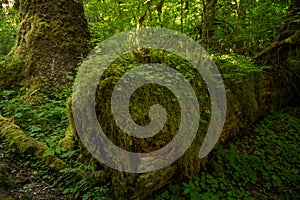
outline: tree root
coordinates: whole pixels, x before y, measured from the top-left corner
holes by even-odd
[[[71,167],[59,158],[52,154],[48,146],[45,144],[29,136],[25,135],[24,131],[20,129],[20,127],[15,124],[12,119],[6,118],[0,114],[0,136],[3,136],[4,138],[12,143],[13,147],[15,147],[18,153],[23,157],[28,156],[26,155],[31,155],[37,160],[46,166],[50,167],[54,171],[58,171]],[[107,179],[107,175],[105,171],[99,170],[101,171],[93,171],[93,172],[82,170],[80,170],[75,172],[74,176],[83,179],[88,174],[92,173],[93,180],[97,183],[101,184]],[[1,189],[0,192],[1,194]]]
[[[0,136],[4,136],[4,138],[11,142],[21,156],[29,155],[29,154],[33,156],[43,164],[50,167],[54,170],[57,171],[68,167],[68,165],[63,161],[54,155],[46,152],[50,152],[48,147],[45,143],[40,142],[33,138],[26,135],[25,134],[20,128],[20,127],[15,124],[14,124],[13,120],[4,117],[0,115]]]

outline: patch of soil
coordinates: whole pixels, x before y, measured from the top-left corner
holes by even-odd
[[[36,176],[34,174],[38,169],[31,167],[25,167],[21,165],[17,155],[14,155],[14,153],[9,152],[9,156],[6,156],[8,148],[7,148],[4,140],[0,136],[0,179],[2,174],[2,180],[0,180],[0,199],[10,199],[33,200],[74,200],[75,198],[71,195],[66,195],[62,194],[59,190],[50,186],[47,182]]]

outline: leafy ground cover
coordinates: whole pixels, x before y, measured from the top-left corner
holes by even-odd
[[[243,136],[235,138],[224,145],[218,146],[216,150],[210,156],[210,163],[204,171],[197,177],[191,180],[176,185],[172,185],[165,191],[159,195],[154,199],[182,199],[183,196],[189,199],[287,199],[300,199],[300,185],[299,187],[300,176],[299,172],[300,168],[300,107],[287,109],[273,115],[270,115],[253,126],[253,129],[249,130],[247,134]]]
[[[58,189],[53,187],[46,181],[44,176],[36,175],[41,169],[39,164],[34,164],[33,161],[29,162],[28,159],[30,160],[30,154],[28,157],[26,162],[26,158],[21,158],[15,153],[14,149],[8,148],[9,145],[8,142],[0,138],[0,177],[3,176],[0,182],[0,199],[8,200],[15,199],[27,200],[38,199],[43,200],[41,199],[53,200],[74,199],[71,194],[67,195],[62,194]]]
[[[227,143],[219,146],[210,154],[208,166],[198,176],[184,182],[171,185],[151,197],[156,200],[179,199],[300,199],[300,176],[299,172],[300,166],[300,136],[300,106],[283,110],[267,117],[256,124],[242,136],[233,139]],[[59,172],[53,172],[32,159],[29,154],[27,158],[20,158],[6,141],[0,140],[0,147],[1,163],[5,163],[8,167],[3,174],[9,182],[1,181],[9,195],[15,198],[36,199],[109,199],[109,183],[94,183],[92,175],[93,167],[84,165],[80,161],[77,150],[62,152],[57,146],[57,142],[63,137],[68,121],[66,111],[66,101],[71,91],[61,91],[48,89],[45,96],[41,96],[42,106],[37,106],[19,95],[17,91],[1,91],[0,111],[4,116],[14,118],[15,123],[19,125],[29,135],[47,144],[57,155],[71,166]],[[87,175],[83,180],[75,175],[78,171],[85,171]]]

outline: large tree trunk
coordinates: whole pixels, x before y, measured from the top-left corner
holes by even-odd
[[[0,76],[0,88],[5,88],[18,87],[22,85],[39,84],[64,85],[69,81],[66,77],[73,74],[80,57],[87,55],[89,49],[87,42],[90,36],[85,17],[82,4],[72,0],[55,0],[51,1],[45,0],[34,1],[24,0],[20,0],[15,3],[16,8],[19,12],[19,22],[16,44],[10,53],[8,58],[4,63],[4,67],[1,67]]]

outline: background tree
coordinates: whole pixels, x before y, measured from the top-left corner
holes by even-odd
[[[209,44],[211,39],[212,39],[213,33],[212,26],[215,20],[215,11],[217,3],[217,0],[207,0],[209,1],[202,0],[203,12],[203,17],[202,22],[203,20],[202,30],[202,34],[201,39],[203,44]]]
[[[300,64],[299,62],[300,54],[300,24],[299,20],[300,14],[299,15],[300,7],[300,0],[292,0],[289,6],[287,14],[283,18],[282,16],[283,22],[283,26],[276,31],[275,40],[272,44],[264,49],[258,54],[254,58],[262,65],[294,65],[295,67]]]

